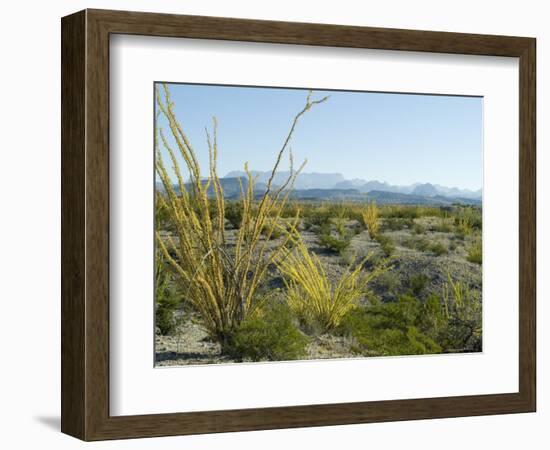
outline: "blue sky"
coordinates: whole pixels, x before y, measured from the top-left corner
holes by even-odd
[[[453,187],[479,189],[482,184],[482,97],[467,97],[314,90],[314,98],[331,95],[326,102],[313,108],[301,119],[291,142],[296,164],[307,158],[306,172],[341,173],[347,179],[358,178],[383,181],[401,185],[427,182]],[[218,173],[222,176],[231,171],[242,170],[246,160],[251,170],[270,171],[294,116],[304,107],[308,89],[265,88],[179,84],[169,84],[176,114],[196,151],[205,175],[209,166],[204,126],[211,127],[212,115],[218,119],[218,144],[219,150]],[[161,117],[156,125],[167,129],[165,122]],[[288,166],[284,163],[281,169],[286,170]]]

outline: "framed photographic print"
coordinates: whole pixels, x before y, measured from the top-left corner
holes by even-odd
[[[62,431],[85,440],[92,440],[299,427],[536,411],[535,259],[535,39],[527,38],[97,10],[87,10],[62,18]]]

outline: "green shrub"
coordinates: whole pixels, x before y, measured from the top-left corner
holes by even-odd
[[[417,222],[414,222],[413,227],[413,232],[418,235],[419,234],[425,234],[426,232],[426,228],[424,225]]]
[[[319,242],[320,246],[324,248],[333,252],[341,254],[350,246],[351,240],[349,236],[339,237],[334,236],[331,234],[326,233],[319,236]]]
[[[412,218],[395,218],[391,217],[393,218],[388,218],[384,220],[383,225],[383,231],[397,231],[408,228],[412,228],[414,224]]]
[[[447,220],[443,218],[441,218],[438,223],[433,226],[433,231],[445,233],[448,233],[452,232],[452,224]]]
[[[318,226],[317,233],[320,246],[330,251],[343,255],[350,245],[352,237],[354,233],[346,228],[344,218],[338,218],[333,221],[325,222]]]
[[[271,240],[275,240],[280,238],[283,234],[283,228],[278,225],[274,220],[269,220],[261,227],[261,234],[265,237]]]
[[[155,291],[155,328],[159,331],[161,335],[171,335],[176,331],[177,325],[176,312],[182,303],[181,298],[177,293],[175,287],[171,285],[170,276],[164,260],[158,251],[156,260]]]
[[[397,302],[393,302],[361,308],[356,308],[348,313],[343,320],[339,331],[345,335],[352,336],[357,343],[356,351],[364,355],[375,356],[405,355],[439,353],[442,349],[434,340],[420,330],[418,326],[420,317],[422,317],[423,309],[422,303],[410,296],[401,296]]]
[[[225,218],[227,222],[231,225],[233,229],[237,229],[241,226],[243,214],[243,206],[242,202],[238,201],[228,202],[225,206]]]
[[[391,256],[394,252],[395,250],[395,246],[392,239],[389,236],[381,234],[378,234],[376,237],[377,242],[379,243],[383,252],[387,257]]]
[[[395,205],[391,206],[387,206],[380,210],[380,217],[391,218],[404,218],[413,219],[419,217],[417,208],[413,206],[400,206]]]
[[[438,242],[437,242],[435,243],[434,243],[429,246],[429,250],[435,254],[436,256],[440,256],[448,253],[448,249],[442,243]]]
[[[394,271],[390,270],[383,273],[375,280],[375,284],[380,288],[387,292],[394,293],[399,289],[400,285],[400,280],[398,274]]]
[[[427,250],[430,246],[430,241],[427,239],[423,237],[412,237],[405,239],[402,243],[402,245],[408,248],[417,250],[422,252]]]
[[[306,230],[315,230],[319,228],[329,226],[330,224],[330,212],[327,208],[323,207],[319,207],[311,211],[303,212],[303,225]]]
[[[231,342],[223,351],[235,358],[243,360],[259,361],[266,360],[271,361],[294,360],[304,356],[309,339],[300,331],[293,322],[293,318],[288,306],[281,304],[276,304],[261,312],[244,320],[234,332]]]
[[[448,282],[444,284],[442,293],[443,299],[444,310],[447,321],[447,326],[441,330],[439,339],[446,351],[451,352],[466,352],[481,351],[482,345],[482,331],[481,302],[478,292],[471,290],[469,286],[462,282],[453,280],[449,272],[447,275]]]
[[[455,221],[455,225],[458,231],[465,235],[469,235],[475,230],[482,230],[482,216],[480,208],[470,207],[459,207],[456,212]]]
[[[446,315],[446,309],[442,303],[440,297],[432,293],[422,305],[422,310],[418,325],[427,335],[436,340],[443,350],[446,350],[440,341],[441,331],[447,326],[448,322]]]
[[[481,241],[482,240],[478,239],[469,247],[467,255],[467,260],[470,262],[478,264],[482,264],[482,246]]]
[[[446,217],[448,214],[448,210],[444,207],[421,206],[417,205],[414,206],[410,205],[389,205],[381,209],[381,217],[390,218],[404,218],[413,219],[421,217]]]
[[[443,289],[443,299],[432,293],[424,302],[413,295],[404,295],[399,297],[398,301],[385,303],[374,302],[368,306],[355,308],[344,317],[338,330],[341,334],[353,337],[356,343],[355,351],[368,356],[401,355],[446,352],[473,352],[482,350],[481,315],[481,304],[478,294],[459,281],[453,281],[449,275]]]
[[[429,280],[428,276],[424,274],[420,273],[421,274],[416,274],[411,276],[408,281],[408,285],[410,289],[415,296],[419,296],[423,292],[427,285]]]

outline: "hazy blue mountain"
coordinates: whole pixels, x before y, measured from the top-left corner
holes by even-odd
[[[480,205],[482,201],[475,199],[459,197],[455,198],[438,195],[434,196],[426,196],[393,192],[379,191],[371,191],[368,195],[368,199],[379,204],[409,204],[432,205],[436,205],[440,206],[451,205],[454,203]]]
[[[338,173],[300,173],[297,178],[294,187],[297,189],[329,189],[334,187],[338,183],[345,181],[344,177]],[[251,171],[252,174],[258,182],[267,183],[271,175],[271,172],[267,172]],[[289,171],[281,171],[276,174],[272,184],[277,185],[282,185],[287,179],[289,175]],[[246,177],[246,173],[243,171],[231,171],[224,178]]]
[[[244,177],[233,177],[229,178],[225,177],[220,179],[220,183],[224,193],[224,197],[230,199],[236,199],[241,197],[241,182],[244,190],[246,190],[248,185],[248,179]],[[261,182],[256,182],[254,186],[256,192],[265,192],[266,188],[266,184]],[[157,181],[156,185],[156,189],[161,192],[165,191],[163,184]],[[213,195],[214,191],[212,186],[210,186],[208,191],[209,195]],[[174,183],[174,190],[179,194],[179,186]],[[184,185],[188,191],[191,189],[191,185],[189,184]],[[208,181],[208,179],[201,180],[204,186]]]
[[[481,199],[482,193],[480,189],[476,191],[451,187],[428,183],[416,183],[409,185],[393,185],[378,180],[346,179],[340,173],[302,173],[296,178],[295,189],[327,189],[344,190],[353,189],[363,193],[369,193],[373,191],[378,191],[417,195],[430,197],[431,196],[441,196],[451,198]],[[255,171],[253,174],[259,182],[266,183],[272,173]],[[289,172],[279,172],[274,179],[274,185],[279,185],[283,183],[288,176]],[[232,171],[225,176],[229,178],[243,177],[247,175],[242,171]]]
[[[423,196],[432,197],[437,195],[441,193],[435,188],[435,186],[429,183],[424,183],[426,184],[421,184],[416,186],[412,191],[410,194],[415,195]]]
[[[480,205],[482,201],[474,199],[459,197],[447,197],[439,195],[433,196],[427,196],[374,190],[367,194],[355,189],[300,189],[292,191],[291,198],[298,200],[323,201],[354,201],[359,202],[370,201],[374,201],[380,204],[405,204],[444,206],[456,203],[467,204]]]
[[[373,200],[379,203],[448,205],[455,203],[480,204],[482,192],[443,186],[429,183],[418,183],[402,186],[394,185],[376,180],[367,181],[360,179],[347,180],[339,173],[300,173],[297,178],[291,197],[295,199],[310,200],[337,200],[358,201]],[[248,179],[244,171],[232,171],[220,180],[225,197],[229,199],[236,199],[241,197],[241,183],[245,190],[248,185]],[[251,172],[255,179],[254,194],[258,197],[265,193],[271,172]],[[273,181],[273,189],[279,188],[287,179],[290,172],[278,172]],[[164,192],[162,184],[157,182],[156,187],[158,191]],[[211,186],[208,193],[213,196],[213,190]],[[206,184],[207,179],[203,179],[201,183]],[[176,193],[179,188],[175,186]]]
[[[441,205],[450,205],[454,203],[471,204],[477,205],[481,204],[481,200],[464,197],[451,197],[440,195],[426,195],[410,194],[399,192],[393,192],[377,190],[373,190],[366,193],[358,189],[348,189],[330,188],[328,189],[316,188],[310,189],[294,189],[291,194],[291,198],[296,200],[313,201],[350,201],[354,202],[375,201],[379,204],[398,204]],[[248,178],[240,177],[232,177],[230,178],[221,178],[220,182],[226,198],[234,200],[241,198],[240,181],[245,189],[248,185]],[[259,198],[265,191],[268,186],[264,183],[257,181],[254,188],[255,197]],[[165,192],[162,183],[156,182],[156,189],[161,192]],[[214,194],[212,186],[209,190],[210,195]],[[174,186],[175,191],[178,192],[179,188]],[[190,184],[185,187],[190,189]],[[208,180],[202,180],[203,184]]]
[[[294,189],[291,193],[290,197],[294,199],[320,201],[332,200],[351,201],[363,201],[367,198],[365,194],[356,189]]]

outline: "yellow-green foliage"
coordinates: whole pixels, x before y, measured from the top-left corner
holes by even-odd
[[[378,208],[375,202],[368,202],[365,208],[362,213],[363,224],[367,227],[370,237],[373,238],[376,236],[379,230]]]
[[[452,222],[444,218],[440,218],[439,222],[434,225],[433,230],[437,232],[448,233],[452,231]]]
[[[347,231],[345,227],[347,216],[348,211],[346,206],[342,205],[337,209],[335,216],[332,220],[335,226],[337,233],[341,236],[345,236]]]
[[[385,205],[380,208],[380,217],[387,218],[400,218],[411,219],[423,217],[447,217],[447,212],[442,207],[438,207],[415,205]]]
[[[468,261],[479,264],[482,264],[482,246],[481,239],[476,239],[475,241],[468,250],[467,259]]]
[[[444,284],[442,292],[446,316],[449,318],[454,315],[461,321],[477,321],[478,317],[481,313],[481,303],[468,286],[459,281],[454,281],[449,272],[447,275],[448,282]]]
[[[475,209],[471,207],[462,207],[458,209],[455,219],[455,224],[458,232],[464,235],[470,235],[475,228],[481,229],[481,212],[479,209]]]
[[[286,204],[295,179],[303,166],[295,170],[290,156],[290,174],[282,185],[275,187],[272,183],[300,117],[314,105],[327,99],[314,100],[308,95],[305,106],[296,116],[277,156],[264,194],[257,202],[254,197],[254,179],[246,163],[247,184],[241,183],[242,219],[233,245],[227,244],[225,226],[225,200],[217,170],[218,148],[215,118],[213,125],[213,137],[207,132],[209,159],[208,179],[203,181],[198,159],[193,147],[176,117],[168,88],[165,84],[163,90],[157,89],[156,99],[160,115],[164,116],[169,126],[170,140],[161,128],[156,129],[156,171],[164,186],[165,194],[159,197],[159,201],[175,231],[176,239],[169,236],[163,239],[157,229],[157,243],[174,273],[174,280],[180,284],[185,299],[190,302],[199,314],[203,324],[213,338],[225,345],[238,325],[256,309],[259,303],[259,290],[269,267],[285,248],[290,238],[290,233],[276,245],[267,251],[269,232],[265,240],[260,236],[269,217],[277,222]],[[166,150],[174,173],[177,178],[178,193],[174,187],[161,153],[161,146]],[[188,178],[185,182],[176,156],[183,160]],[[296,226],[298,219],[296,215],[292,228]]]
[[[482,340],[481,336],[482,332],[481,301],[477,292],[473,291],[463,283],[453,280],[449,272],[447,275],[448,281],[442,288],[444,314],[447,321],[447,325],[442,331],[440,338],[442,345],[448,352],[481,351],[482,345]]]
[[[309,252],[301,239],[296,237],[295,250],[286,254],[277,264],[284,277],[287,290],[287,303],[296,315],[304,322],[311,325],[318,326],[324,331],[329,331],[337,327],[346,313],[356,306],[359,301],[366,293],[367,284],[381,273],[386,268],[378,267],[369,272],[363,272],[362,268],[370,254],[360,262],[354,270],[350,266],[335,284],[331,282],[321,262],[317,256]]]

